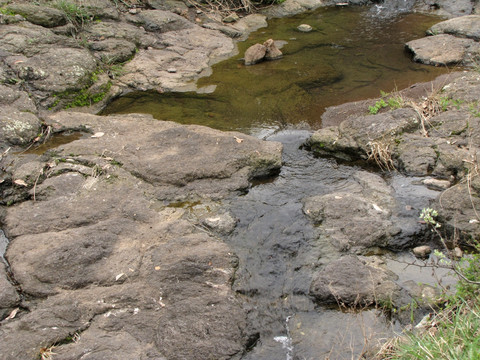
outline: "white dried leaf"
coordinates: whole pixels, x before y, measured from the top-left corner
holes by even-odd
[[[95,134],[90,137],[92,138],[99,138],[105,135],[103,132],[99,132],[95,133]]]
[[[16,314],[19,312],[20,308],[15,308],[9,315],[5,320],[11,319],[15,318]]]
[[[23,180],[21,179],[17,179],[15,180],[14,181],[14,182],[16,185],[25,186],[25,187],[29,185]]]
[[[383,212],[383,211],[378,205],[374,204],[372,204],[373,208],[378,212]]]

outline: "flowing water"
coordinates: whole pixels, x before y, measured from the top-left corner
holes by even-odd
[[[225,239],[240,259],[233,287],[247,308],[250,339],[250,350],[242,360],[319,359],[351,359],[361,354],[367,339],[390,336],[397,328],[375,309],[358,312],[343,312],[336,309],[317,306],[308,295],[314,272],[340,255],[328,242],[318,237],[315,226],[302,213],[302,200],[309,197],[348,189],[358,167],[339,164],[335,160],[316,158],[300,146],[312,133],[308,130],[293,130],[290,128],[321,128],[320,117],[326,107],[346,102],[379,96],[379,90],[390,91],[404,88],[414,83],[431,80],[446,70],[413,63],[404,50],[404,42],[423,36],[425,30],[440,19],[418,14],[393,14],[378,6],[370,8],[355,7],[323,9],[289,18],[271,20],[268,27],[253,33],[247,41],[238,45],[241,55],[249,45],[271,38],[282,42],[283,59],[245,67],[240,55],[216,65],[211,76],[198,81],[199,93],[172,93],[168,94],[132,93],[111,103],[103,114],[143,112],[160,119],[187,124],[200,124],[223,130],[238,130],[284,143],[283,167],[277,178],[255,185],[247,194],[222,204],[239,220],[234,233]],[[427,189],[413,179],[391,175],[386,179],[395,190],[399,206],[395,215],[404,237],[413,236],[419,229],[418,221],[404,208],[413,209],[415,214],[439,193]],[[389,267],[399,275],[399,282],[410,280],[426,283],[435,283],[429,272],[404,265],[415,260],[407,253],[399,254],[385,253]],[[310,24],[314,30],[309,33],[301,33],[295,28],[302,23]],[[195,214],[195,205],[188,210]]]

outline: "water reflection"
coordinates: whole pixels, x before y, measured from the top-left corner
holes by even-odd
[[[413,83],[430,80],[447,70],[413,63],[404,49],[404,43],[423,36],[426,29],[440,19],[420,14],[403,14],[392,17],[378,17],[373,8],[357,7],[332,7],[288,18],[270,20],[268,28],[253,33],[247,41],[239,44],[240,55],[216,65],[211,76],[197,81],[202,94],[192,93],[133,93],[115,101],[105,110],[103,114],[140,112],[152,114],[157,119],[170,120],[185,124],[200,124],[223,130],[237,130],[256,135],[263,128],[283,128],[291,124],[306,123],[313,129],[321,127],[320,117],[326,107],[352,101],[379,96],[379,90],[390,91],[407,87]],[[269,38],[284,41],[282,49],[284,56],[281,60],[265,62],[252,66],[244,66],[241,57],[247,47],[257,42],[262,43]],[[311,25],[314,31],[307,33],[298,32],[297,26],[303,23]]]

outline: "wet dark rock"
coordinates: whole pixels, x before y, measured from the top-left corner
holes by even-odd
[[[430,35],[447,34],[453,35],[459,37],[463,37],[472,39],[476,40],[480,40],[480,15],[470,15],[466,16],[460,17],[441,22],[434,25],[426,32]]]
[[[9,315],[17,306],[20,302],[20,297],[17,292],[14,286],[9,282],[5,268],[0,257],[0,321]]]
[[[480,58],[480,45],[475,41],[471,39],[459,38],[452,35],[445,34],[441,34],[411,41],[406,44],[407,49],[413,53],[413,59],[424,64],[437,66],[442,65],[448,65],[459,64],[468,65],[474,63]]]
[[[61,10],[49,7],[36,5],[32,4],[11,4],[7,6],[7,10],[21,15],[28,21],[34,24],[50,28],[65,25],[67,21],[65,13]]]
[[[303,212],[319,226],[319,237],[328,239],[332,245],[340,251],[362,254],[375,247],[385,248],[394,245],[394,238],[401,230],[390,219],[395,203],[392,191],[379,176],[365,172],[359,172],[354,176],[359,185],[349,187],[343,192],[339,192],[311,197],[304,200]]]
[[[374,304],[391,303],[399,287],[394,283],[395,275],[366,259],[353,256],[344,256],[337,260],[332,262],[317,274],[311,285],[310,293],[319,304],[342,304],[354,307],[358,306],[360,307]]]

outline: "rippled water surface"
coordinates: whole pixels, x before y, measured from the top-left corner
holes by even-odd
[[[246,42],[239,43],[239,55],[214,66],[212,76],[198,80],[198,87],[212,92],[207,94],[187,93],[132,93],[111,103],[104,113],[151,113],[156,119],[170,120],[186,124],[194,123],[224,130],[238,130],[248,133],[258,134],[263,129],[279,128],[289,124],[307,123],[313,128],[321,127],[320,116],[325,107],[355,100],[378,97],[380,90],[387,91],[404,88],[414,83],[432,79],[447,70],[413,63],[404,49],[405,42],[424,36],[425,30],[440,19],[420,14],[405,14],[388,17],[379,16],[375,8],[353,7],[331,7],[293,17],[270,20],[267,28],[263,28],[252,34]],[[263,43],[269,37],[281,42],[284,56],[281,60],[265,62],[251,66],[244,66],[242,60],[245,49],[255,43]],[[297,26],[303,23],[311,25],[314,31],[307,33],[298,32]]]

